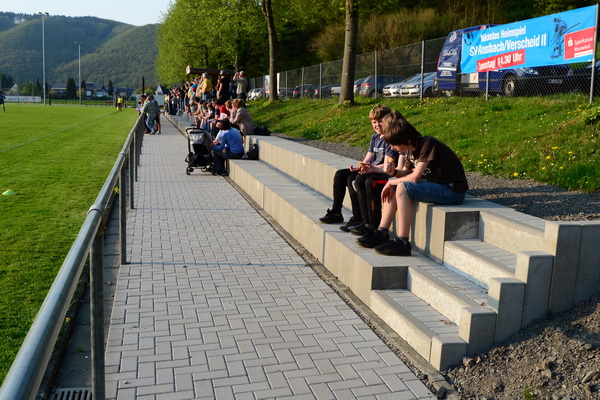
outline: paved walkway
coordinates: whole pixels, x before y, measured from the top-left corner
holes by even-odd
[[[275,231],[226,179],[198,171],[185,175],[187,145],[180,133],[165,120],[162,135],[145,136],[135,203],[128,220],[128,264],[120,268],[109,332],[106,359],[107,398],[123,400],[196,399],[430,399],[435,398],[405,365]]]

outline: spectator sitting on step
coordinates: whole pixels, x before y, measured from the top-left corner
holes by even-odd
[[[389,169],[388,164],[394,164],[398,156],[385,141],[382,134],[381,119],[392,111],[389,108],[381,105],[375,105],[368,115],[375,133],[372,135],[368,151],[363,161],[358,163],[358,168],[352,165],[348,168],[338,170],[335,174],[333,184],[333,204],[331,209],[328,209],[325,216],[318,219],[323,223],[329,224],[343,222],[344,219],[341,212],[346,190],[347,188],[351,201],[353,215],[347,223],[339,228],[345,231],[350,231],[351,229],[363,224],[363,218],[356,191],[354,190],[353,183],[360,171],[368,172],[364,168],[369,168],[369,173],[384,173]]]
[[[233,109],[233,115],[231,119],[232,125],[237,126],[241,132],[244,136],[253,134],[255,127],[255,125],[249,112],[245,107],[245,101],[239,98],[232,101]]]
[[[395,172],[395,178],[388,181],[382,190],[381,197],[383,205],[382,217],[378,229],[370,232],[356,241],[363,247],[374,248],[380,254],[388,255],[411,256],[411,244],[409,240],[410,229],[413,216],[413,201],[445,205],[457,205],[462,203],[469,188],[463,166],[459,158],[448,146],[431,136],[422,136],[397,110],[383,117],[383,134],[386,142],[395,150],[407,154],[404,169]],[[389,229],[396,215],[396,210],[398,214],[396,232],[398,237],[390,240]]]
[[[223,119],[216,122],[216,126],[223,131],[218,141],[213,142],[213,156],[214,168],[213,172],[221,176],[227,176],[227,173],[225,169],[225,159],[241,159],[244,154],[244,149],[242,140],[238,130],[232,129],[229,119]]]

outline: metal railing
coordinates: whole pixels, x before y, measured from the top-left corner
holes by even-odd
[[[104,265],[104,240],[105,224],[108,219],[109,205],[118,187],[120,260],[122,264],[126,264],[126,222],[128,197],[130,210],[134,208],[134,181],[137,181],[137,170],[144,131],[143,117],[139,117],[128,136],[108,177],[94,203],[90,208],[86,218],[51,287],[0,389],[0,400],[22,400],[35,398],[45,373],[71,301],[88,257],[90,262],[90,273],[92,393],[94,399],[105,399],[105,385],[104,354],[105,350],[104,329],[103,273]]]

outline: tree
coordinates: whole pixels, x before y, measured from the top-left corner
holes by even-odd
[[[272,7],[272,0],[262,0],[262,10],[267,23],[267,27],[269,47],[269,73],[270,77],[269,82],[269,101],[274,101],[278,99],[277,86],[277,67],[278,45]]]
[[[67,98],[71,99],[76,97],[77,96],[77,92],[76,85],[74,78],[70,77],[69,77],[67,81],[66,88],[66,94]]]
[[[80,97],[82,98],[86,98],[87,96],[87,84],[85,80],[82,80],[80,84],[80,90],[79,88],[80,93]]]
[[[358,30],[358,5],[355,0],[346,0],[346,12],[345,33],[344,54],[342,68],[341,90],[339,102],[340,105],[347,101],[354,103],[354,88],[353,84],[355,77],[356,49]]]
[[[109,80],[108,86],[108,90],[107,92],[108,96],[113,96],[114,92],[114,88],[113,85],[112,80]]]

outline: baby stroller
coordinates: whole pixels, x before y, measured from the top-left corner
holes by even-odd
[[[204,172],[207,171],[212,171],[212,159],[211,152],[213,140],[209,132],[196,128],[190,128],[187,130],[188,136],[188,154],[184,161],[188,163],[185,174],[190,175],[195,169],[199,169]]]

